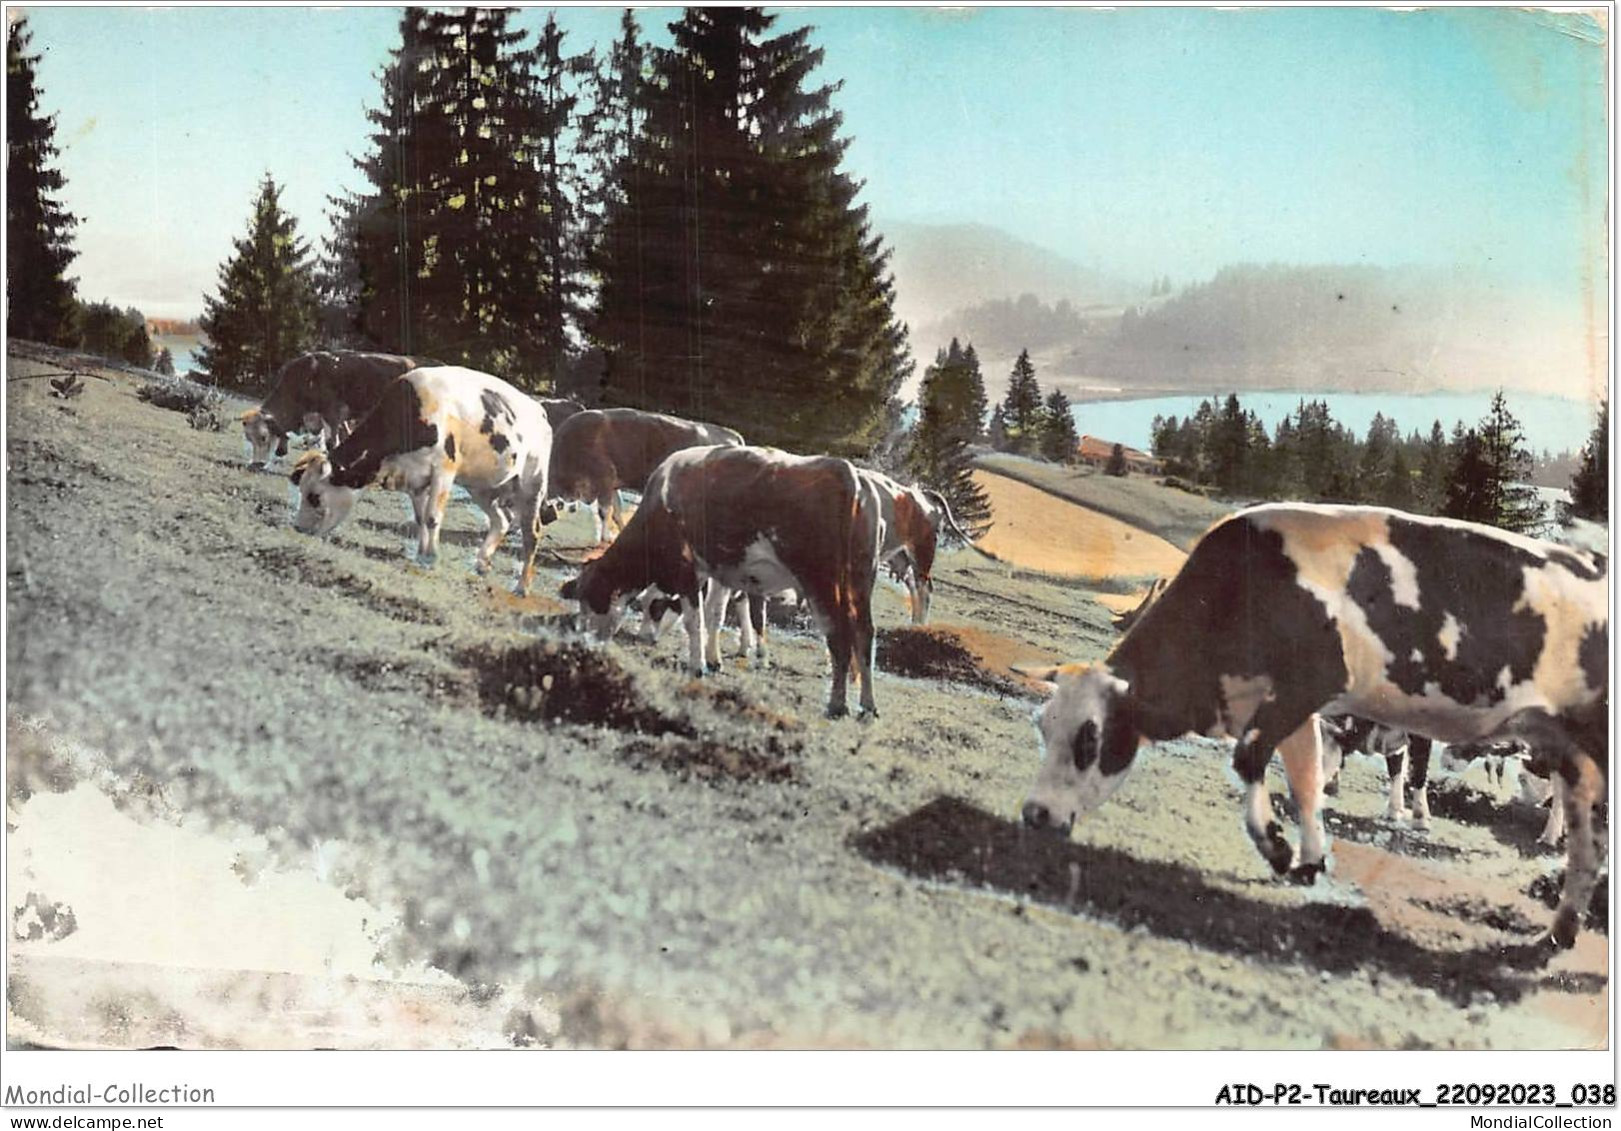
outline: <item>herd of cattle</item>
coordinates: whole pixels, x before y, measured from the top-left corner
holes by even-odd
[[[1425,784],[1430,743],[1524,742],[1555,786],[1546,841],[1566,831],[1566,878],[1551,937],[1569,947],[1597,883],[1600,851],[1592,811],[1605,794],[1608,754],[1608,587],[1606,558],[1490,528],[1370,507],[1273,504],[1246,509],[1215,523],[1174,578],[1156,589],[1104,662],[1020,668],[1051,691],[1038,719],[1045,753],[1021,814],[1026,827],[1063,834],[1119,787],[1141,744],[1196,733],[1235,739],[1234,768],[1245,784],[1244,823],[1259,852],[1278,874],[1309,884],[1326,864],[1321,802],[1344,750],[1363,749],[1392,756],[1391,815],[1429,821]],[[432,562],[452,486],[462,487],[490,521],[475,563],[483,573],[514,522],[524,540],[517,592],[530,590],[542,527],[566,503],[594,507],[598,540],[618,534],[560,593],[579,602],[581,622],[606,640],[633,601],[654,634],[664,608],[680,608],[694,674],[718,667],[720,621],[736,598],[743,651],[763,654],[763,602],[789,589],[808,605],[825,635],[833,672],[829,717],[846,714],[846,684],[854,671],[863,715],[874,715],[871,594],[884,568],[906,585],[914,622],[927,618],[935,549],[943,527],[966,542],[943,497],[838,459],[749,446],[731,429],[627,409],[588,410],[570,401],[534,399],[497,377],[420,358],[328,351],[290,361],[263,403],[242,417],[256,467],[285,452],[289,432],[316,432],[323,440],[291,469],[301,497],[295,528],[322,536],[342,522],[367,486],[405,491],[412,501],[419,561]],[[1263,776],[1274,751],[1280,752],[1301,825],[1297,853],[1274,814]],[[619,491],[640,492],[640,506],[623,522]],[[1413,810],[1403,801],[1405,767],[1412,766]]]

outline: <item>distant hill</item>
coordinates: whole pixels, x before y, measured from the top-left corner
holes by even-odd
[[[1602,385],[1602,342],[1581,322],[1579,305],[1510,287],[1475,272],[1359,264],[1234,264],[1201,281],[1158,296],[985,225],[897,225],[885,233],[893,243],[898,312],[908,322],[919,373],[953,337],[976,346],[991,401],[1002,398],[1013,359],[1027,347],[1044,390],[1058,385],[1075,396],[1277,390],[1419,393],[1505,387],[1587,399]]]
[[[909,223],[892,223],[879,227],[893,251],[891,265],[896,281],[898,315],[914,330],[914,349],[920,349],[915,334],[971,307],[994,300],[1013,300],[1028,293],[1050,304],[1063,300],[1078,308],[1100,304],[1118,305],[1146,294],[1146,287],[1138,287],[986,224],[929,225]]]

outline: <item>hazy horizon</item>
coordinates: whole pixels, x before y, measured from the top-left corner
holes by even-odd
[[[850,142],[844,167],[859,180],[876,226],[985,224],[1090,272],[1141,288],[1164,275],[1186,285],[1237,263],[1417,266],[1467,278],[1525,310],[1515,339],[1554,345],[1572,395],[1601,385],[1607,372],[1609,142],[1605,23],[1583,14],[1510,10],[1076,8],[908,9],[776,8],[778,32],[809,24],[825,58],[813,79],[842,85],[833,98]],[[350,160],[367,150],[365,110],[378,104],[377,72],[398,40],[398,8],[27,8],[44,112],[56,114],[63,203],[81,218],[72,268],[82,298],[135,306],[151,317],[195,317],[246,221],[257,181],[270,171],[312,246],[326,233],[325,198],[362,183]],[[605,46],[618,29],[619,7],[558,8],[567,52]],[[663,44],[678,8],[638,9],[645,38]],[[529,7],[514,22],[532,36],[548,10]],[[926,363],[933,345],[917,342],[913,352]]]

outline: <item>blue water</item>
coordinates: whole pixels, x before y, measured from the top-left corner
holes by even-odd
[[[1426,436],[1437,418],[1449,435],[1456,420],[1471,428],[1487,413],[1493,394],[1489,391],[1458,393],[1412,394],[1297,393],[1293,392],[1239,394],[1242,407],[1257,414],[1270,432],[1305,399],[1326,401],[1334,419],[1364,438],[1376,411],[1396,421],[1403,436],[1415,430]],[[1155,415],[1183,418],[1196,412],[1201,400],[1214,399],[1218,409],[1225,400],[1225,393],[1217,397],[1182,395],[1133,400],[1079,403],[1072,410],[1079,432],[1146,451],[1151,450],[1151,427]],[[1534,453],[1577,451],[1585,444],[1596,421],[1597,406],[1559,396],[1511,391],[1505,393],[1508,407],[1523,426],[1528,445]]]

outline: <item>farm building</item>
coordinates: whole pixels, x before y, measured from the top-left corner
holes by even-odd
[[[1115,442],[1084,434],[1080,439],[1076,453],[1078,461],[1090,466],[1105,467],[1111,456]],[[1128,446],[1122,446],[1128,470],[1134,473],[1156,475],[1165,473],[1163,461],[1149,454]]]

